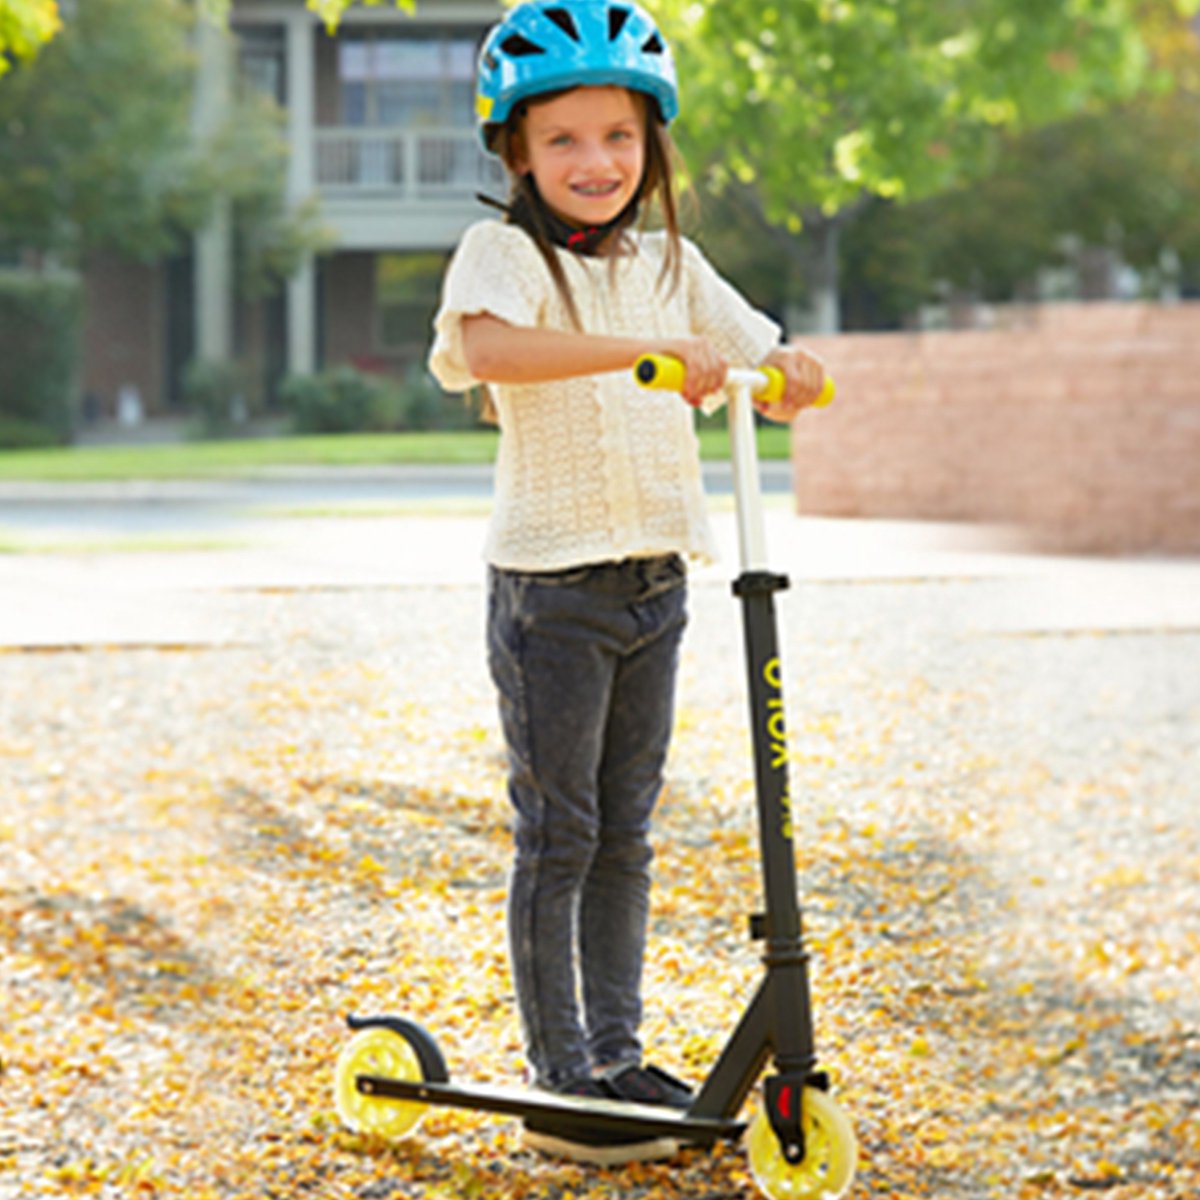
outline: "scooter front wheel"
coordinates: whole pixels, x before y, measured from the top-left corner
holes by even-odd
[[[399,1139],[410,1133],[418,1126],[425,1112],[426,1105],[365,1094],[358,1089],[358,1078],[366,1074],[403,1081],[421,1081],[425,1079],[421,1059],[413,1042],[395,1029],[381,1026],[371,1026],[359,1030],[340,1051],[335,1070],[335,1103],[338,1114],[343,1123],[354,1132],[375,1134],[390,1140]]]
[[[801,1126],[804,1136],[805,1156],[798,1164],[789,1163],[784,1156],[767,1114],[761,1110],[752,1122],[748,1135],[748,1154],[752,1172],[759,1187],[768,1200],[833,1200],[846,1194],[854,1178],[857,1156],[857,1143],[850,1121],[834,1100],[821,1089],[809,1087],[803,1090]]]

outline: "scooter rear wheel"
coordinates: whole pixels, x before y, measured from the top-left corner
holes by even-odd
[[[802,1127],[805,1144],[805,1156],[798,1164],[789,1163],[784,1156],[767,1114],[761,1110],[752,1122],[748,1135],[748,1152],[751,1169],[759,1188],[769,1200],[833,1200],[846,1194],[854,1178],[857,1156],[857,1144],[850,1121],[834,1100],[820,1088],[804,1088],[802,1104]]]
[[[360,1030],[343,1048],[338,1057],[335,1072],[335,1105],[342,1122],[352,1131],[373,1134],[392,1140],[404,1137],[418,1126],[426,1109],[425,1105],[363,1094],[357,1087],[357,1078],[363,1075],[375,1075],[403,1081],[421,1081],[425,1078],[420,1058],[413,1043],[401,1033],[391,1028],[372,1026]]]

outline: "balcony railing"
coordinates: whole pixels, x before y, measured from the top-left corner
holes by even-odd
[[[315,156],[316,182],[322,194],[344,196],[364,196],[381,193],[402,201],[419,202],[470,198],[482,188],[498,193],[503,190],[504,174],[499,161],[485,154],[472,130],[423,130],[337,127],[315,129]]]

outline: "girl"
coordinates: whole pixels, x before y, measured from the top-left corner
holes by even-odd
[[[525,0],[489,33],[479,57],[478,107],[484,144],[502,158],[512,185],[505,221],[482,221],[468,229],[448,268],[429,365],[448,391],[487,384],[501,429],[489,538],[488,652],[509,757],[509,793],[515,812],[515,858],[508,903],[510,954],[527,1055],[535,1085],[568,1094],[688,1107],[690,1089],[641,1058],[641,976],[650,885],[649,828],[668,750],[679,644],[686,618],[685,560],[712,557],[692,414],[675,395],[638,390],[630,369],[644,352],[671,353],[686,365],[686,399],[694,404],[721,389],[729,365],[777,365],[788,379],[785,398],[769,415],[789,420],[818,397],[825,379],[821,363],[801,350],[779,346],[780,330],[722,281],[677,226],[668,125],[678,108],[672,55],[649,16],[628,0]],[[540,1148],[591,1161],[622,1161],[674,1152],[674,1143],[592,1144],[557,1136],[551,1120],[528,1120],[527,1140]],[[638,222],[655,202],[665,229],[643,233]]]

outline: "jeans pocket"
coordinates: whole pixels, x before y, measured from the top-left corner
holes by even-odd
[[[641,599],[649,599],[671,591],[687,583],[687,565],[682,556],[673,554],[650,560],[645,560],[643,571],[644,591]]]

